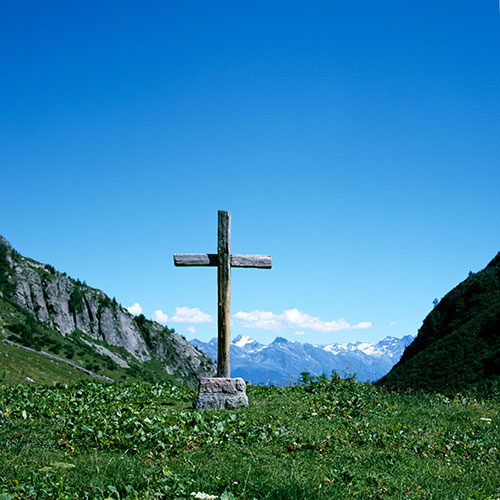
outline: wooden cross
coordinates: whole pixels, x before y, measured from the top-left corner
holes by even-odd
[[[230,253],[231,227],[231,216],[230,211],[218,210],[218,254],[174,254],[174,266],[209,266],[218,267],[218,344],[217,377],[230,377],[229,351],[230,347],[230,323],[231,267],[260,268],[272,268],[272,260],[270,255],[239,255]]]

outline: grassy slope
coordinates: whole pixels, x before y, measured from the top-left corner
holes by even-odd
[[[106,376],[116,381],[167,380],[171,378],[168,374],[153,362],[142,366],[129,354],[122,348],[111,346],[101,342],[108,349],[130,360],[130,368],[123,368],[112,362],[110,358],[100,354],[83,342],[84,339],[100,343],[82,334],[70,337],[65,337],[55,330],[49,328],[31,316],[28,324],[28,314],[19,307],[0,297],[0,381],[7,383],[28,383],[27,377],[40,384],[70,383],[91,377],[68,365],[22,349],[11,346],[1,341],[2,338],[9,338],[22,344],[22,339],[17,327],[21,325],[31,324],[33,340],[29,347],[36,347],[33,343],[38,345],[38,349],[68,360],[97,374]]]
[[[194,394],[193,390],[163,384],[107,385],[95,382],[78,384],[68,387],[0,386],[0,492],[9,500],[15,494],[33,498],[193,498],[193,493],[202,492],[226,499],[401,498],[457,498],[494,499],[500,496],[500,404],[498,400],[478,400],[419,394],[402,395],[380,392],[369,385],[336,378],[312,380],[301,386],[283,388],[271,387],[249,387],[250,408],[232,412],[215,411],[197,412],[189,409]]]
[[[2,342],[0,345],[0,380],[4,383],[11,384],[24,383],[28,383],[30,379],[42,384],[48,384],[57,383],[62,384],[73,383],[78,381],[91,379],[92,377],[63,363],[43,356],[35,353],[31,353],[17,347],[12,346]]]

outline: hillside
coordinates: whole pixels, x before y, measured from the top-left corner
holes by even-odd
[[[16,344],[31,348],[35,351],[48,352],[60,358],[47,361],[46,356],[0,341],[0,375],[4,380],[12,382],[31,380],[42,383],[59,382],[69,382],[87,377],[88,373],[73,369],[64,360],[71,362],[89,371],[115,380],[138,379],[153,381],[162,379],[193,384],[202,376],[214,373],[214,365],[209,358],[172,330],[152,321],[147,320],[143,315],[135,317],[113,299],[100,290],[93,288],[58,271],[51,265],[39,263],[20,254],[0,235],[0,339],[8,339]]]
[[[485,269],[477,273],[470,273],[468,278],[451,291],[442,299],[425,319],[414,342],[406,349],[400,360],[387,375],[380,380],[380,384],[399,389],[412,388],[427,391],[453,392],[474,389],[488,392],[500,386],[500,252],[488,265]]]

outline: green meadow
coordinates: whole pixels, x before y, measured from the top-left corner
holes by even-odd
[[[500,498],[500,406],[498,398],[482,399],[461,395],[391,393],[351,379],[309,377],[305,375],[301,384],[284,388],[248,386],[250,408],[233,411],[193,411],[190,406],[195,394],[192,388],[174,386],[167,383],[106,384],[93,381],[81,381],[70,386],[0,385],[0,500],[49,498],[60,499],[158,499],[164,498],[263,499],[495,499]]]

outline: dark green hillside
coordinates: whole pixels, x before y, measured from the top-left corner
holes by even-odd
[[[467,390],[479,390],[487,392],[498,389],[500,385],[500,252],[483,271],[476,273],[470,273],[469,277],[446,295],[426,318],[414,342],[407,347],[401,359],[386,376],[381,379],[378,384],[400,389],[410,388],[430,391],[453,392]]]

